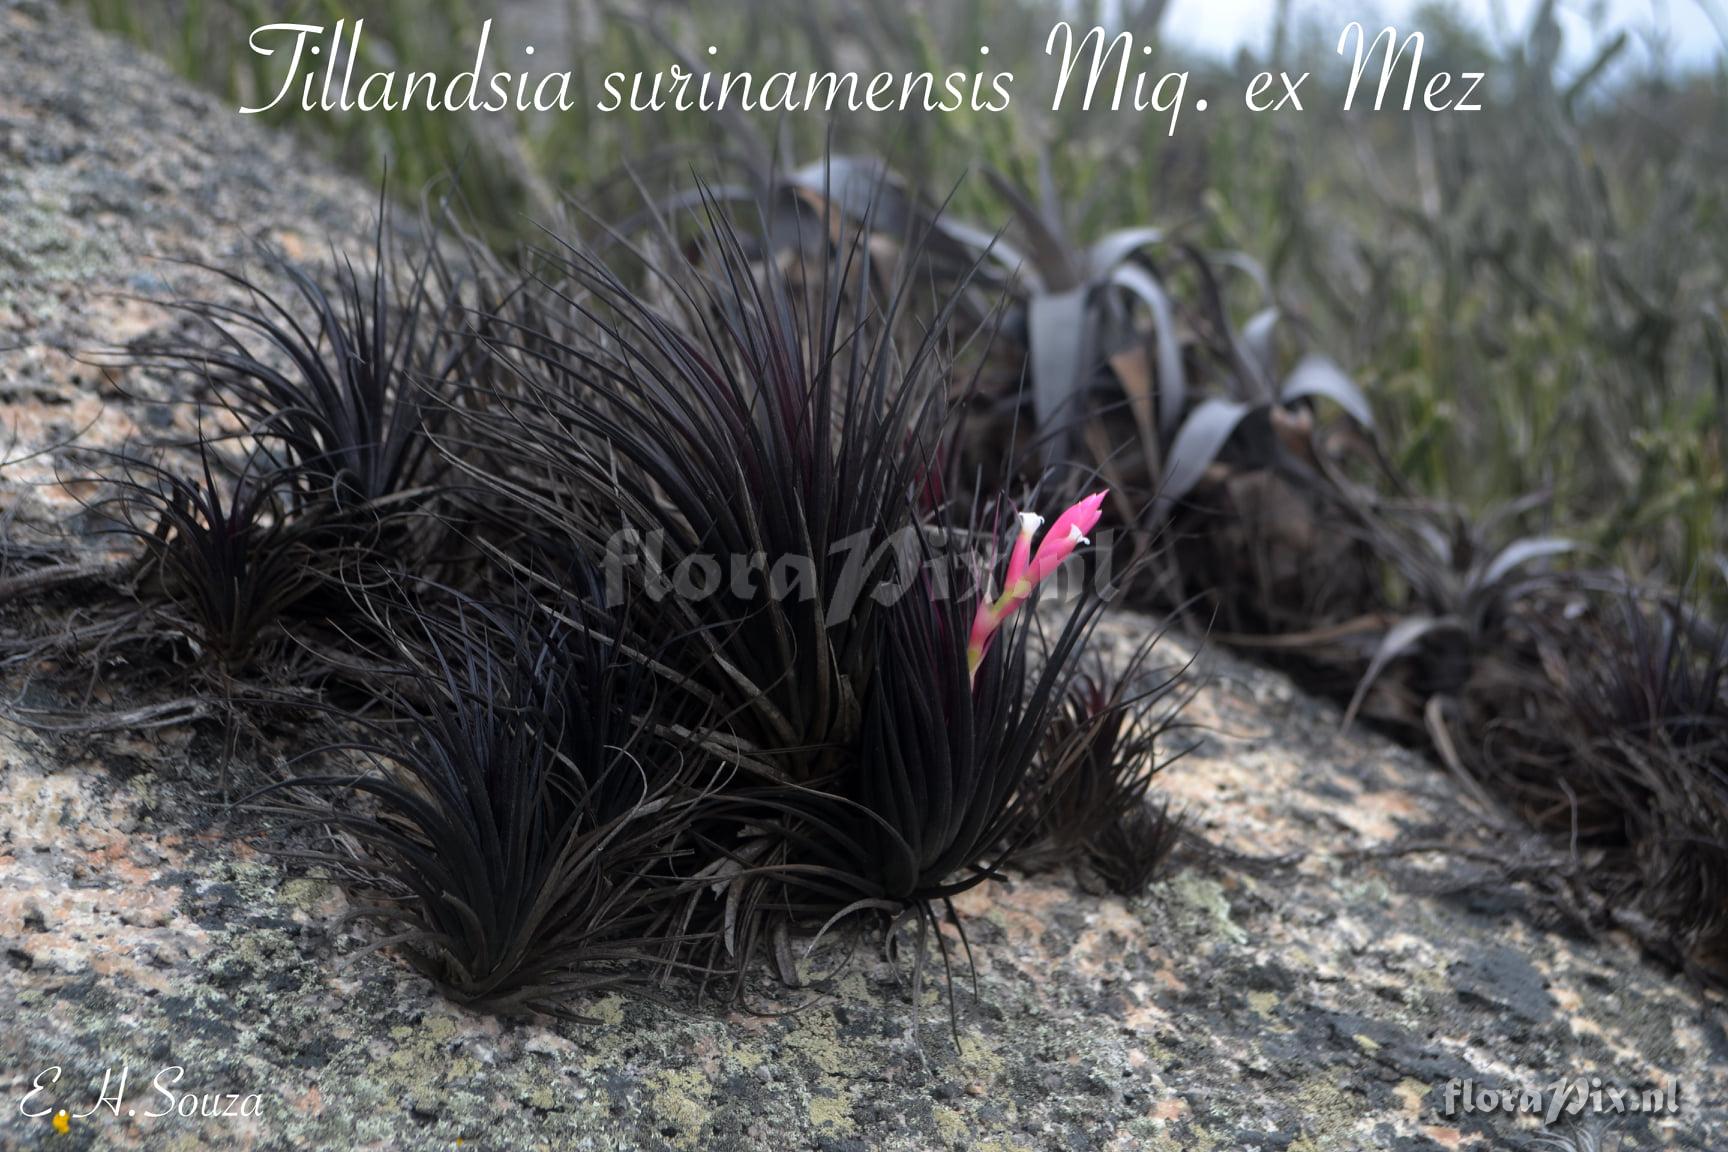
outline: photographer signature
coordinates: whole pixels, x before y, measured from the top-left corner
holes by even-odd
[[[101,1087],[95,1099],[82,1108],[52,1103],[49,1097],[62,1078],[62,1067],[51,1066],[37,1073],[19,1104],[19,1114],[30,1119],[49,1117],[57,1131],[66,1132],[72,1120],[87,1119],[106,1109],[116,1117],[158,1119],[170,1117],[185,1118],[260,1117],[262,1110],[262,1093],[195,1093],[177,1088],[186,1075],[184,1066],[164,1066],[150,1079],[142,1096],[128,1104],[128,1088],[133,1082],[129,1065],[123,1063],[117,1071],[111,1067],[103,1071]]]

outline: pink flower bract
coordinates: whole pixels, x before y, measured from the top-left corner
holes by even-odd
[[[1107,491],[1102,490],[1084,498],[1060,514],[1045,535],[1035,554],[1028,562],[1032,539],[1042,521],[1035,514],[1021,513],[1019,532],[1010,557],[1006,585],[1000,597],[993,604],[987,599],[981,600],[974,619],[968,643],[969,669],[974,676],[994,634],[1014,611],[1028,598],[1035,587],[1055,572],[1080,544],[1088,542],[1088,535],[1099,521]]]

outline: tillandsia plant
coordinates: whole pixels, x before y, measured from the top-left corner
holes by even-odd
[[[644,984],[681,966],[687,940],[681,914],[694,892],[683,857],[704,797],[689,750],[666,736],[678,726],[634,656],[624,620],[572,603],[555,612],[527,600],[495,607],[454,595],[442,598],[450,607],[431,613],[409,602],[380,608],[401,638],[394,676],[380,692],[396,722],[370,721],[362,739],[322,750],[323,770],[301,772],[257,796],[279,813],[334,832],[332,848],[308,854],[357,890],[370,914],[400,929],[392,941],[454,998],[492,1008],[572,1015],[571,998],[598,988]],[[361,768],[337,770],[335,761],[357,760]]]
[[[465,428],[484,451],[476,482],[495,496],[514,532],[604,557],[609,596],[629,596],[656,606],[648,627],[687,690],[723,707],[731,754],[768,779],[805,780],[826,770],[822,762],[859,731],[861,689],[870,672],[875,591],[916,557],[933,450],[946,418],[941,323],[911,335],[898,324],[908,285],[886,298],[840,291],[871,253],[855,234],[840,238],[797,289],[777,264],[752,262],[728,216],[709,204],[696,250],[641,269],[661,302],[627,284],[619,272],[574,243],[541,253],[538,275],[518,294],[514,311],[490,318],[494,370],[478,383]]]
[[[1483,736],[1470,758],[1483,780],[1537,828],[1595,855],[1598,860],[1592,882],[1612,904],[1639,911],[1656,928],[1640,932],[1648,945],[1709,983],[1728,983],[1728,726],[1728,628],[1711,624],[1677,593],[1624,589],[1575,593],[1565,612],[1550,612],[1527,624],[1533,646],[1522,691],[1510,692],[1505,681],[1477,686],[1467,699],[1466,717]]]
[[[1125,666],[1116,670],[1094,655],[1074,677],[1052,721],[1036,769],[1025,785],[1031,797],[1023,865],[1031,867],[1077,866],[1102,880],[1111,890],[1126,896],[1141,895],[1177,844],[1181,819],[1170,814],[1168,802],[1150,794],[1156,775],[1193,748],[1193,743],[1171,750],[1168,743],[1181,726],[1180,714],[1195,689],[1180,687],[1188,665],[1166,670],[1153,670],[1148,663],[1160,637],[1156,633],[1139,646]]]
[[[143,542],[156,579],[139,582],[141,592],[166,596],[195,642],[227,670],[239,672],[291,621],[320,628],[320,644],[365,621],[351,595],[355,581],[408,570],[425,577],[458,555],[450,527],[456,504],[431,435],[450,412],[454,382],[471,367],[472,337],[459,325],[464,277],[436,243],[405,263],[382,205],[367,273],[344,257],[325,270],[302,265],[260,246],[267,273],[257,277],[211,268],[243,302],[189,298],[172,305],[195,322],[197,335],[138,344],[121,354],[129,366],[166,372],[185,390],[170,403],[196,410],[196,432],[190,443],[171,440],[130,448],[118,458],[117,475],[96,474],[119,494],[105,503],[123,530]]]
[[[989,564],[978,551],[998,538],[933,492],[950,386],[943,331],[954,300],[938,301],[935,324],[901,325],[909,285],[877,297],[866,236],[840,231],[796,274],[755,256],[717,203],[708,201],[677,256],[641,268],[653,298],[575,243],[546,251],[509,312],[484,319],[495,364],[463,406],[477,451],[468,467],[521,540],[548,554],[568,547],[605,556],[606,596],[629,599],[643,620],[635,643],[665,687],[709,709],[712,723],[692,741],[739,772],[711,808],[748,830],[729,839],[702,831],[708,878],[725,897],[705,921],[720,947],[747,957],[772,934],[790,979],[785,937],[874,909],[927,929],[948,897],[998,873],[1028,794],[1022,788],[1101,599],[1085,595],[1028,669],[1034,637],[1045,636],[1029,603],[1099,522],[1107,494],[1095,493],[1058,515],[1039,544],[1035,518],[1018,519]]]
[[[1602,658],[1586,666],[1586,685],[1577,699],[1581,708],[1602,718],[1596,727],[1682,746],[1712,743],[1728,735],[1728,629],[1714,624],[1677,594],[1664,594],[1650,604],[1630,589],[1621,599],[1618,621],[1610,624]]]
[[[382,202],[368,271],[357,269],[350,258],[337,259],[328,275],[259,245],[266,274],[255,277],[220,269],[213,270],[245,294],[246,304],[184,299],[176,306],[198,322],[207,339],[141,346],[130,358],[147,366],[187,370],[208,395],[208,402],[231,413],[238,430],[274,461],[306,502],[328,502],[333,513],[373,518],[413,509],[438,491],[438,459],[429,436],[448,411],[454,383],[473,364],[473,337],[461,324],[463,278],[434,241],[410,260],[401,255]],[[284,296],[272,291],[272,279],[286,286]]]
[[[955,923],[967,944],[951,898],[1001,874],[1022,851],[1026,813],[1042,800],[1028,784],[1104,599],[1085,590],[1067,609],[1054,636],[1044,636],[1036,611],[995,611],[979,579],[981,562],[966,551],[930,551],[916,579],[874,619],[876,656],[864,695],[861,731],[837,762],[835,772],[799,796],[787,828],[786,868],[764,877],[796,920],[826,916],[824,927],[867,911],[886,915],[891,945],[903,924],[914,923],[913,1004],[918,1004],[928,934],[934,931],[945,972],[950,973],[950,1023],[958,1032],[947,941],[939,929],[939,908]],[[1065,515],[1072,524],[1096,519],[1087,503]],[[1075,545],[1065,534],[1058,549],[1065,558]],[[989,621],[980,653],[979,621]]]
[[[218,447],[200,436],[195,469],[179,469],[171,463],[131,453],[111,457],[118,471],[103,477],[112,492],[94,506],[116,532],[141,543],[144,558],[134,583],[170,629],[184,636],[224,680],[245,671],[279,644],[288,616],[332,574],[341,561],[339,547],[323,533],[317,511],[305,508],[280,470],[254,450],[235,466],[220,458]]]

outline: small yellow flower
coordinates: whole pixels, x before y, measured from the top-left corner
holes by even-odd
[[[63,1109],[54,1114],[51,1124],[57,1132],[63,1135],[68,1133],[70,1126],[67,1110]]]

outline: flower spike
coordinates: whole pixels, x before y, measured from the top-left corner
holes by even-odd
[[[1063,512],[1047,532],[1026,574],[1031,584],[1035,586],[1055,571],[1080,544],[1089,543],[1088,536],[1101,517],[1103,503],[1108,493],[1102,490],[1083,499]]]
[[[1083,499],[1059,515],[1039,546],[1035,555],[1031,554],[1032,539],[1044,521],[1032,513],[1020,513],[1020,529],[1010,557],[1006,585],[1000,597],[993,602],[986,598],[980,602],[968,641],[968,668],[974,678],[992,638],[1009,616],[1028,598],[1035,587],[1055,572],[1080,544],[1089,542],[1088,535],[1101,517],[1106,491],[1102,490]]]

